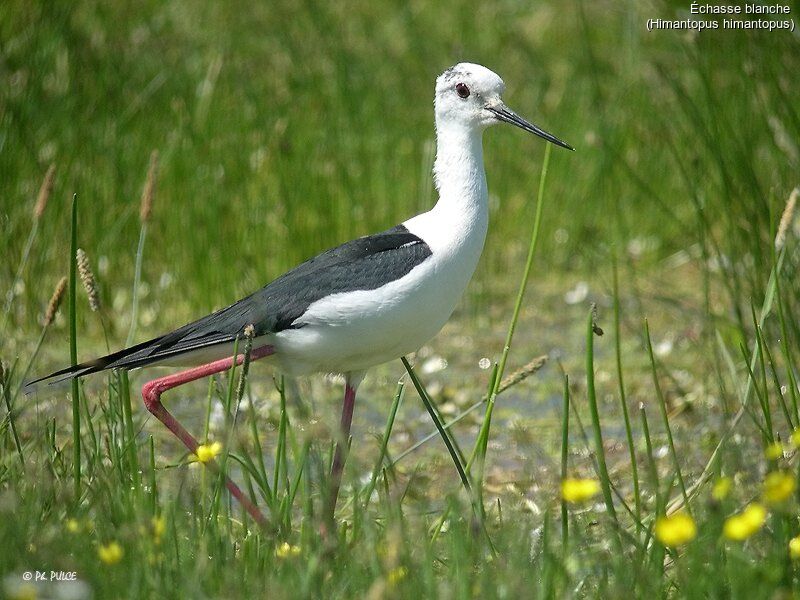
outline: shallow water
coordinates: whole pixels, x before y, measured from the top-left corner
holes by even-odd
[[[544,497],[552,496],[559,480],[563,381],[559,363],[570,376],[573,410],[570,434],[570,462],[573,469],[585,474],[591,470],[591,455],[576,416],[591,435],[585,393],[585,331],[589,300],[578,302],[559,289],[548,294],[538,293],[536,306],[524,309],[514,338],[506,375],[539,356],[549,355],[544,368],[499,396],[493,417],[486,473],[487,491],[537,505],[541,487],[551,490]],[[413,357],[417,371],[447,422],[482,397],[488,382],[491,362],[499,359],[507,330],[507,315],[473,317],[458,313],[438,336]],[[348,473],[351,481],[368,479],[379,451],[379,442],[398,380],[405,372],[397,361],[373,369],[360,389],[354,419]],[[619,488],[626,494],[630,485],[628,455],[624,426],[618,398],[610,310],[601,308],[599,318],[608,333],[595,339],[595,376],[607,457],[612,473],[619,473]],[[315,376],[286,381],[289,416],[297,440],[309,434],[322,441],[321,451],[327,453],[337,419],[343,384],[332,376]],[[418,494],[443,500],[442,490],[456,490],[461,483],[438,435],[398,463],[399,474],[407,480],[413,475]],[[635,337],[632,344],[623,343],[629,406],[635,437],[639,440],[638,403],[646,402],[658,461],[670,468],[645,354]],[[272,381],[273,373],[255,363],[251,371],[250,396],[257,410],[265,463],[270,469],[280,416],[279,396]],[[389,456],[395,457],[435,429],[413,387],[408,382],[389,445]],[[684,459],[700,467],[710,451],[708,444],[696,443],[699,425],[705,433],[718,427],[718,411],[712,411],[697,420],[689,409],[672,426]],[[207,384],[200,382],[187,391],[167,394],[164,402],[191,431],[201,432],[204,425]],[[452,428],[464,452],[469,456],[483,416],[483,406]],[[162,455],[177,457],[183,450],[151,417],[142,430],[157,435]],[[223,437],[224,420],[219,401],[213,402],[211,436]],[[673,331],[663,336],[653,335],[665,361],[670,359]],[[682,372],[687,386],[696,385],[696,374]],[[668,399],[674,409],[683,401],[669,394]],[[601,306],[610,304],[607,297],[598,293]],[[241,420],[238,429],[243,434],[249,430]],[[243,409],[239,419],[246,419],[247,411]],[[537,306],[551,307],[547,313]]]

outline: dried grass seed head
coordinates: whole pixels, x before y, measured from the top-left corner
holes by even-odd
[[[44,326],[49,326],[53,321],[63,298],[67,284],[67,277],[63,276],[58,282],[48,304],[44,318]]]
[[[159,155],[157,149],[151,152],[147,175],[144,188],[142,194],[140,206],[140,221],[143,223],[148,221],[151,213],[157,185],[157,176]]]
[[[100,301],[96,281],[92,271],[88,257],[84,250],[79,248],[76,253],[76,258],[78,273],[84,288],[86,291],[90,307],[93,312],[97,312],[100,308]]]
[[[791,193],[781,217],[775,239],[775,246],[778,251],[782,249],[786,242],[788,232],[794,220],[794,215],[797,201],[800,196],[800,187],[795,187]]]
[[[52,191],[54,183],[55,169],[55,164],[51,164],[48,169],[45,175],[40,188],[34,210],[34,219],[37,220],[41,217],[45,209]]]

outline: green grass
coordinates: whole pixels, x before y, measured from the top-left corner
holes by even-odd
[[[773,241],[800,166],[799,57],[792,36],[783,32],[646,32],[647,17],[674,17],[687,6],[668,3],[350,3],[342,5],[277,3],[4,3],[0,17],[0,383],[0,583],[4,597],[21,596],[24,571],[74,571],[96,597],[368,596],[539,597],[790,597],[800,585],[800,562],[790,559],[788,544],[800,531],[797,491],[780,503],[765,502],[763,484],[769,471],[798,475],[796,448],[768,459],[763,453],[777,440],[786,446],[799,422],[797,381],[800,346],[800,251],[794,227],[778,250]],[[127,335],[140,341],[232,301],[318,251],[354,236],[386,228],[432,204],[432,81],[458,59],[482,62],[505,77],[509,105],[578,148],[575,154],[553,149],[543,187],[544,144],[515,130],[497,127],[484,136],[492,218],[485,254],[464,301],[443,333],[410,360],[415,379],[394,385],[404,368],[398,363],[374,370],[361,391],[334,537],[319,537],[340,387],[317,377],[295,383],[254,364],[242,370],[165,395],[166,402],[199,438],[225,442],[219,461],[271,518],[271,531],[257,531],[211,471],[195,464],[140,405],[141,374],[96,376],[73,387],[25,397],[18,389],[26,373],[35,374],[121,346]],[[680,508],[697,522],[697,537],[673,549],[655,538],[655,519]],[[755,500],[768,504],[768,520],[744,542],[724,538],[723,522]],[[85,249],[99,284],[101,311],[90,311],[73,266],[77,247]],[[604,493],[579,505],[563,502],[558,490],[564,477],[596,478]],[[406,454],[434,428],[414,389],[425,391],[472,492],[466,493],[440,436]],[[139,206],[153,149],[160,153],[152,213],[143,221]],[[42,321],[54,285],[70,273],[70,299],[51,323]],[[56,167],[45,211],[33,209],[49,165]],[[527,379],[516,370],[546,352],[551,365]],[[98,550],[115,541],[123,551],[119,563],[105,564]],[[729,496],[714,499],[711,488],[723,476],[735,481]],[[38,584],[38,596],[49,597],[61,583]],[[73,193],[80,201],[71,226]]]

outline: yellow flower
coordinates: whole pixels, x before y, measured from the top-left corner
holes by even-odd
[[[219,442],[214,442],[210,444],[202,444],[196,449],[195,454],[199,462],[206,463],[214,459],[222,450],[222,444]]]
[[[71,533],[76,533],[80,530],[80,526],[78,520],[71,518],[66,521],[65,526],[66,530]]]
[[[387,581],[390,586],[395,586],[401,581],[405,578],[408,573],[407,568],[403,566],[399,566],[389,571],[387,575]]]
[[[783,502],[789,498],[796,489],[796,481],[793,475],[789,473],[780,471],[775,471],[768,474],[765,479],[763,487],[763,497],[768,503],[775,504]]]
[[[101,561],[109,565],[117,564],[122,559],[124,552],[120,544],[114,541],[108,544],[99,546],[98,551],[98,555]]]
[[[164,533],[166,529],[166,524],[163,516],[157,516],[152,518],[151,522],[153,534],[156,542],[159,542]]]
[[[790,437],[790,440],[792,444],[795,448],[800,448],[800,427],[793,431]]]
[[[723,531],[724,536],[731,540],[738,541],[742,541],[748,538],[758,531],[763,525],[766,519],[767,512],[764,506],[758,503],[751,503],[741,513],[731,516],[724,522]]]
[[[783,447],[780,441],[775,441],[767,446],[765,449],[765,455],[767,459],[772,460],[777,460],[783,457]]]
[[[22,583],[9,589],[9,585],[5,585],[7,597],[12,600],[37,600],[37,590],[36,586],[28,582],[22,582]]]
[[[593,479],[565,478],[562,482],[561,489],[562,497],[566,502],[573,503],[580,503],[590,499],[600,491],[600,485],[598,481]]]
[[[711,493],[712,498],[717,501],[722,501],[729,495],[732,485],[732,481],[730,477],[724,476],[718,479],[713,485]]]
[[[299,556],[301,552],[301,547],[295,545],[291,545],[287,542],[283,542],[282,544],[275,549],[275,557],[282,559]]]
[[[695,522],[691,516],[685,513],[678,512],[670,516],[659,517],[656,521],[655,526],[655,536],[664,546],[675,547],[688,543],[696,537],[697,529]]]
[[[789,552],[792,559],[800,559],[800,535],[793,537],[789,542]]]

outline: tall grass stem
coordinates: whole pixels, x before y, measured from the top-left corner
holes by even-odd
[[[618,526],[618,521],[611,490],[610,479],[607,467],[595,387],[594,368],[594,339],[596,327],[595,316],[596,309],[593,305],[588,314],[586,340],[586,361],[587,397],[591,415],[595,449],[602,491],[607,512],[616,526]],[[616,533],[615,540],[619,543],[619,537]]]
[[[641,499],[637,461],[627,401],[623,371],[621,343],[619,282],[617,254],[615,249],[612,259],[614,332],[615,357],[619,390],[619,395],[629,453],[634,496],[634,503],[637,523],[641,523]]]
[[[570,401],[569,378],[566,372],[563,377],[564,381],[563,388],[561,439],[561,483],[566,480],[568,472],[569,440],[569,419]],[[561,503],[562,551],[566,555],[568,546],[569,526],[569,515],[566,501],[562,496]]]
[[[660,412],[667,437],[670,456],[671,456],[683,498],[686,510],[691,513],[687,491],[680,464],[675,447],[664,396],[658,378],[658,374],[651,339],[648,321],[645,318],[645,337],[652,375],[653,383]]]
[[[71,216],[71,243],[68,294],[70,362],[72,366],[78,365],[77,350],[77,323],[76,308],[78,230],[78,199],[77,194],[73,194]],[[71,379],[72,401],[73,468],[74,488],[74,499],[76,507],[80,502],[81,494],[81,444],[80,409],[80,397],[78,379],[74,377]]]
[[[138,323],[139,301],[139,290],[141,282],[141,278],[144,248],[147,234],[147,222],[142,222],[137,247],[134,270],[134,278],[131,303],[131,319],[128,334],[126,340],[126,347],[131,346],[134,342]]]

